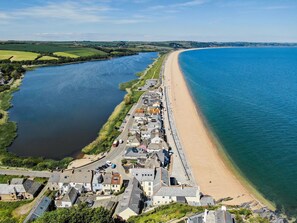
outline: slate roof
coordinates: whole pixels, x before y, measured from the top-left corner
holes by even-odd
[[[141,209],[142,195],[143,192],[142,191],[139,186],[139,183],[136,178],[133,178],[129,183],[128,187],[126,188],[124,193],[123,194],[122,198],[119,203],[119,209],[118,213],[120,213],[128,208],[129,208],[137,214],[139,214]]]
[[[42,184],[38,182],[36,182],[32,180],[27,179],[23,182],[23,186],[27,193],[32,194],[34,196],[38,195],[37,194],[40,190],[42,186]]]
[[[169,196],[178,197],[176,196],[183,197],[196,197],[198,192],[198,189],[195,187],[183,187],[183,188],[180,186],[163,186],[153,195],[156,196]]]
[[[112,173],[108,172],[104,174],[103,177],[103,184],[111,184],[112,180]]]
[[[63,197],[61,200],[61,201],[68,202],[72,202],[70,203],[74,204],[78,196],[78,193],[76,189],[72,187]]]
[[[49,197],[43,197],[42,199],[32,214],[29,220],[30,221],[31,221],[41,216],[48,210],[50,205],[52,201]]]
[[[26,192],[23,186],[24,185],[12,185],[4,184],[0,184],[0,194],[6,195],[13,194],[16,192],[21,193],[22,193]]]
[[[156,168],[155,178],[153,184],[153,193],[155,194],[161,187],[165,186],[169,186],[170,184],[168,173],[169,172],[165,169],[161,167],[160,168]]]
[[[11,184],[23,184],[24,180],[24,178],[15,178],[11,179],[10,185]]]
[[[132,171],[131,172],[134,177],[140,182],[149,181],[154,181],[155,175],[155,171],[154,169],[144,168],[134,168],[130,170]]]
[[[0,184],[0,194],[12,194],[16,192],[19,193],[28,193],[34,196],[36,196],[42,186],[43,185],[39,183],[32,180],[27,179],[25,180],[21,178],[14,178],[10,181],[13,183],[9,184]]]
[[[216,210],[215,213],[216,219],[215,217],[216,221],[214,222],[219,223],[233,223],[232,217],[230,213],[228,211],[220,210]]]

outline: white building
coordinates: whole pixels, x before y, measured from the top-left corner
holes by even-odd
[[[102,191],[103,189],[103,184],[102,186],[103,181],[103,177],[101,173],[98,173],[94,174],[92,181],[92,186],[93,192]]]
[[[105,194],[110,194],[115,192],[119,192],[121,188],[122,182],[122,178],[120,174],[118,173],[105,173],[103,176],[102,189]]]
[[[155,175],[155,169],[141,168],[132,168],[134,169],[130,169],[131,174],[139,181],[144,192],[146,196],[151,197],[153,194],[153,186]]]
[[[92,191],[92,181],[93,175],[92,171],[84,171],[78,170],[74,170],[70,172],[69,171],[62,173],[60,173],[60,175],[58,179],[58,183],[59,190],[61,190],[66,189],[65,185],[68,184],[70,185],[66,187],[70,188],[69,187],[69,186],[75,188],[81,192],[88,192]]]
[[[196,187],[185,186],[181,185],[182,186],[163,186],[158,189],[154,194],[152,199],[153,201],[153,205],[161,205],[168,204],[172,202],[186,203],[190,205],[196,206],[200,205],[200,193],[198,188]]]
[[[78,197],[78,192],[75,188],[71,187],[66,193],[59,198],[60,199],[55,200],[55,204],[57,207],[58,208],[65,208],[72,207],[75,203]]]

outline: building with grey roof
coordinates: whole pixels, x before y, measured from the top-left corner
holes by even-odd
[[[187,219],[187,223],[234,223],[235,221],[232,215],[227,211],[225,206],[222,206],[221,209],[213,210],[210,211],[206,209],[204,212],[205,213],[200,213],[190,217]]]
[[[175,202],[180,202],[190,204],[188,205],[199,206],[200,204],[200,193],[198,188],[196,187],[186,186],[181,185],[177,186],[161,186],[155,193],[154,191],[153,200],[153,205],[161,205],[170,203]]]
[[[72,207],[75,203],[79,195],[77,190],[73,187],[71,187],[71,189],[66,192],[67,193],[61,196],[63,197],[58,198],[55,202],[56,206],[59,208]]]
[[[147,158],[147,153],[141,149],[139,148],[128,148],[126,151],[125,155],[123,156],[127,159],[136,159]]]
[[[143,192],[140,187],[140,185],[136,178],[133,178],[129,183],[129,184],[122,196],[122,198],[119,203],[116,211],[118,216],[125,220],[127,220],[129,217],[137,215],[141,213],[143,206],[144,202],[143,201],[144,197],[143,196]]]
[[[134,168],[130,170],[130,171],[133,176],[134,177],[139,181],[145,194],[146,195],[150,197],[153,193],[153,185],[155,177],[155,169],[143,168]]]
[[[53,200],[48,197],[43,197],[39,204],[38,205],[33,212],[34,213],[29,213],[32,215],[28,218],[29,220],[29,222],[34,220],[41,216],[47,211],[50,209],[50,206],[52,202],[52,201]]]
[[[32,199],[38,195],[38,194],[41,190],[43,186],[39,183],[32,180],[20,178],[13,178],[9,184],[0,184],[0,200],[7,201],[11,201],[21,199]]]

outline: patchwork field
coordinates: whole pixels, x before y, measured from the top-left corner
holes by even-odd
[[[72,50],[68,50],[63,52],[55,52],[54,55],[66,57],[75,58],[80,57],[84,57],[98,55],[106,55],[108,54],[104,52],[96,49],[88,48],[76,48]]]
[[[42,57],[37,60],[39,60],[43,61],[54,60],[58,60],[58,58],[50,56],[42,56]]]
[[[57,52],[53,53],[54,55],[64,57],[74,58],[78,58],[79,56],[76,55],[71,53],[65,52]]]
[[[1,50],[0,51],[0,58],[1,60],[6,59],[12,58],[9,60],[14,61],[33,60],[39,56],[39,54],[31,52],[19,51]]]

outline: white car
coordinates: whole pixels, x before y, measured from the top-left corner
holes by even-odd
[[[112,162],[110,161],[106,161],[106,164],[110,166],[112,165]]]

